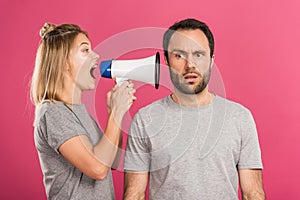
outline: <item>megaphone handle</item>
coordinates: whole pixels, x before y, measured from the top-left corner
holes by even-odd
[[[119,87],[123,82],[129,80],[126,78],[116,78],[116,82]]]

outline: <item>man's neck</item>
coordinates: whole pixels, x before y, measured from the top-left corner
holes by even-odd
[[[205,88],[201,93],[195,94],[185,94],[179,91],[175,88],[174,92],[171,96],[174,102],[183,106],[188,107],[198,107],[205,106],[211,104],[215,96],[207,90],[209,89],[207,88]]]

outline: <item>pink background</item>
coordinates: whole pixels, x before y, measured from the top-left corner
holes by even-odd
[[[299,132],[300,106],[299,79],[300,67],[298,62],[299,56],[300,32],[300,1],[296,0],[262,0],[242,1],[238,0],[218,1],[201,1],[197,0],[175,1],[145,1],[141,0],[121,1],[74,1],[0,0],[1,48],[0,87],[2,92],[1,105],[1,130],[0,199],[46,199],[39,162],[33,141],[33,130],[32,123],[34,115],[34,110],[29,100],[29,81],[32,73],[37,46],[40,38],[38,32],[44,22],[61,23],[76,23],[89,32],[90,37],[94,46],[116,34],[131,29],[145,27],[156,27],[167,28],[176,21],[188,17],[193,17],[207,22],[214,34],[216,42],[216,62],[224,82],[227,98],[241,103],[251,110],[256,121],[262,150],[264,166],[263,174],[265,189],[268,199],[276,200],[289,199],[300,199],[299,187],[300,183],[300,137]],[[167,94],[168,90],[163,87],[156,92],[152,88],[138,91],[139,102],[131,113],[133,113],[146,102],[157,99]],[[116,171],[114,175],[117,199],[121,199],[122,193],[123,177],[122,172]],[[104,93],[112,86],[112,82],[108,80],[103,83],[97,91],[103,104]],[[149,90],[153,90],[154,94],[148,101]],[[103,113],[100,124],[107,118]]]

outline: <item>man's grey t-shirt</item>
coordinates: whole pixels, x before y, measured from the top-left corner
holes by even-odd
[[[84,134],[87,135],[93,145],[97,144],[103,135],[97,124],[88,113],[84,105],[82,104],[73,105],[72,111],[65,104],[58,102],[53,103],[45,102],[38,107],[36,111],[36,117],[34,125],[34,134],[35,144],[37,149],[44,178],[44,183],[48,199],[63,200],[70,199],[75,200],[106,199],[115,199],[111,173],[110,171],[104,180],[96,180],[87,176],[70,163],[58,152],[58,148],[65,142],[73,137]]]
[[[225,99],[217,95],[210,105],[197,108],[192,108],[181,106],[173,102],[170,96],[149,105],[142,109],[135,115],[130,129],[125,157],[124,167],[125,171],[129,171],[150,172],[150,199],[160,200],[171,199],[190,199],[229,200],[238,199],[238,173],[237,169],[262,169],[261,155],[256,128],[252,115],[246,108],[241,105]]]

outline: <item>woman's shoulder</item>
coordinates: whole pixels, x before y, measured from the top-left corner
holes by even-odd
[[[55,102],[45,101],[37,106],[35,112],[35,124],[36,126],[39,121],[47,116],[53,116],[57,115],[57,116],[61,115],[67,111],[66,106],[61,102]]]
[[[65,105],[64,104],[64,103],[58,101],[52,102],[48,101],[46,101],[42,103],[38,106],[37,105],[37,109],[36,111],[41,114],[50,113],[60,111],[67,110]]]

